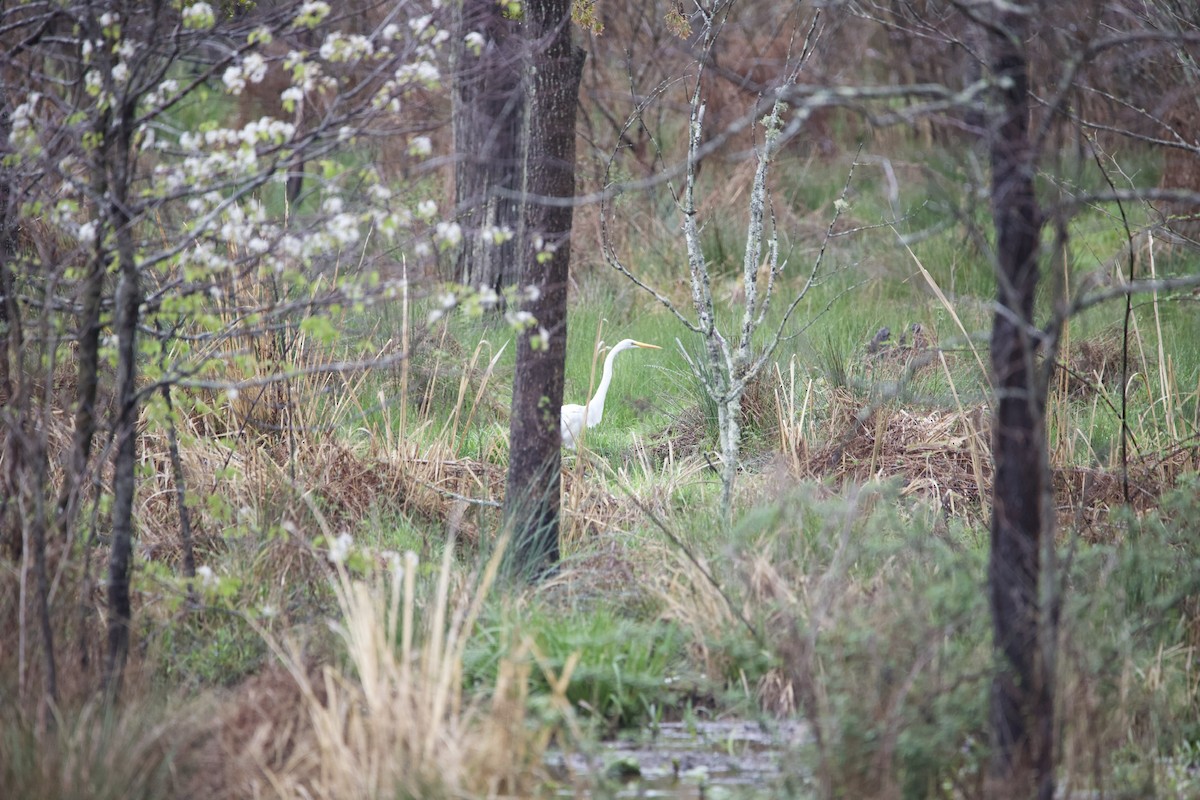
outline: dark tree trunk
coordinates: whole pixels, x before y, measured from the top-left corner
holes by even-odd
[[[114,697],[119,689],[129,648],[132,616],[130,594],[133,530],[132,512],[135,489],[137,402],[137,332],[141,299],[140,275],[129,215],[130,174],[132,163],[133,106],[125,107],[118,126],[116,146],[108,154],[113,177],[110,183],[110,195],[113,199],[108,212],[115,234],[120,275],[115,302],[115,321],[117,341],[115,453],[113,483],[112,530],[107,589],[108,611],[108,645],[104,673],[105,692]]]
[[[999,671],[994,679],[991,716],[995,750],[992,774],[995,797],[1051,799],[1054,787],[1052,678],[1043,635],[1046,621],[1040,608],[1040,579],[1043,538],[1054,535],[1044,507],[1049,490],[1044,428],[1045,393],[1033,360],[1038,340],[1032,335],[1034,298],[1038,280],[1038,252],[1042,221],[1034,190],[1035,157],[1029,137],[1029,107],[1024,15],[1005,12],[992,36],[992,69],[999,82],[997,118],[991,127],[992,201],[996,238],[998,308],[993,324],[991,355],[996,395],[993,439],[994,481],[988,585]]]
[[[536,0],[525,5],[526,42],[530,57],[529,106],[526,134],[524,225],[520,236],[521,286],[536,288],[535,298],[521,305],[537,319],[537,326],[519,336],[510,428],[511,451],[504,510],[506,526],[513,534],[511,565],[530,578],[538,578],[554,568],[559,558],[559,528],[561,465],[560,413],[563,390],[567,328],[566,303],[573,207],[569,204],[553,205],[538,201],[543,197],[571,198],[575,187],[575,117],[585,52],[571,44],[570,0]],[[550,334],[544,346],[539,341],[539,327]],[[542,252],[535,246],[540,239],[547,248]]]
[[[12,389],[10,357],[13,353],[19,353],[19,342],[10,342],[14,336],[15,329],[10,319],[9,303],[14,303],[12,287],[12,264],[17,252],[17,203],[14,195],[14,179],[10,169],[0,162],[0,409],[4,408],[12,396]],[[8,102],[6,86],[0,85],[0,158],[5,154],[11,131],[11,110]]]
[[[180,527],[180,538],[183,551],[182,563],[184,576],[190,581],[195,578],[196,572],[190,515],[187,503],[185,475],[179,447],[170,386],[163,385],[161,391],[166,406],[167,414],[168,451],[172,469],[173,480],[175,484],[175,498]],[[192,584],[188,583],[189,600],[195,601]]]
[[[17,201],[15,197],[14,177],[10,169],[0,161],[0,429],[14,425],[13,411],[14,387],[12,379],[14,368],[11,360],[21,352],[19,317],[15,299],[13,264],[17,254]],[[5,439],[4,463],[8,466],[0,477],[0,543],[16,562],[21,556],[21,537],[15,524],[10,526],[10,512],[17,487],[16,478],[17,438],[11,427]],[[0,86],[0,158],[6,153],[11,129],[11,110],[8,102],[7,87]]]
[[[58,500],[56,528],[68,540],[73,538],[74,520],[81,488],[85,484],[96,427],[96,402],[99,384],[99,350],[101,327],[101,307],[108,254],[101,242],[91,255],[82,288],[81,314],[79,320],[77,356],[77,378],[73,436],[70,460]],[[103,172],[98,170],[92,187],[95,197],[103,197],[106,190]],[[103,126],[96,126],[102,132]]]
[[[522,205],[517,195],[522,182],[521,137],[526,102],[518,23],[504,16],[503,5],[492,0],[463,0],[456,8],[453,130],[455,149],[455,207],[464,236],[457,269],[457,280],[475,288],[486,286],[498,291],[518,281],[519,260],[516,237],[500,245],[491,240],[491,229],[506,227],[516,234]],[[468,33],[481,33],[485,43],[478,49],[465,39]]]
[[[47,470],[48,464],[44,438],[38,437],[36,459],[36,479],[30,488],[35,512],[32,519],[24,521],[29,527],[31,545],[33,549],[37,617],[42,649],[43,679],[44,690],[39,713],[44,721],[49,721],[49,715],[57,700],[57,675],[53,628],[50,617],[49,596],[49,575],[47,562],[45,505],[42,492],[48,481]]]

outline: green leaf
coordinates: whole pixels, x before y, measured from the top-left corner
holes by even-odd
[[[321,316],[311,316],[302,321],[300,327],[302,332],[312,337],[325,344],[331,344],[337,336],[337,332],[335,328],[328,318]]]

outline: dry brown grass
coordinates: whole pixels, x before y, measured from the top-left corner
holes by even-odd
[[[984,404],[961,410],[938,409],[918,411],[890,406],[864,408],[853,394],[845,392],[835,411],[831,429],[844,432],[814,450],[800,468],[810,477],[857,483],[881,479],[901,479],[904,493],[933,502],[947,513],[985,521],[992,471],[990,444],[990,418]],[[1053,467],[1059,526],[1094,536],[1105,536],[1111,512],[1124,505],[1123,479],[1119,465],[1076,466],[1062,463]],[[1200,466],[1200,447],[1181,447],[1164,456],[1134,457],[1129,464],[1130,502],[1138,512],[1153,510],[1163,493],[1174,486],[1179,476]]]
[[[502,557],[502,543],[477,582],[457,585],[451,580],[452,549],[447,547],[432,595],[418,601],[417,557],[410,553],[387,574],[369,580],[355,579],[339,568],[333,581],[342,619],[336,628],[350,662],[345,666],[311,664],[297,646],[267,636],[284,669],[265,672],[244,684],[227,703],[217,740],[223,762],[216,797],[473,797],[526,796],[540,775],[542,753],[554,728],[528,725],[529,645],[520,643],[501,662],[495,686],[485,695],[464,695],[462,655]],[[559,676],[552,676],[551,685],[566,688]]]
[[[1119,392],[1122,348],[1120,329],[1113,327],[1078,341],[1071,341],[1064,355],[1066,363],[1058,367],[1058,387],[1074,398],[1088,398],[1105,388],[1112,388]]]
[[[982,405],[961,411],[940,409],[922,411],[886,406],[864,408],[858,398],[846,390],[836,390],[829,430],[838,432],[827,443],[813,451],[805,466],[811,475],[860,482],[876,479],[903,478],[903,492],[930,500],[949,513],[977,514],[990,476],[989,420]]]

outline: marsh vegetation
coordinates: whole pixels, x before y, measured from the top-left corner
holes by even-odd
[[[566,402],[585,402],[601,378],[600,341],[656,343],[618,358],[600,424],[562,458],[559,562],[534,584],[506,570],[505,482],[514,446],[509,436],[522,287],[503,297],[455,283],[463,232],[452,209],[449,88],[412,64],[448,65],[440,3],[226,4],[187,13],[196,58],[160,73],[121,50],[122,31],[85,4],[66,4],[92,31],[71,46],[22,39],[46,69],[21,79],[22,50],[4,57],[5,155],[0,551],[0,786],[14,797],[603,797],[714,786],[743,797],[985,797],[993,742],[989,718],[997,661],[987,589],[993,470],[993,379],[987,341],[996,312],[996,262],[987,173],[969,105],[908,113],[915,105],[968,101],[978,76],[954,74],[952,7],[855,4],[781,13],[770,3],[736,3],[713,67],[695,85],[696,37],[674,3],[577,3],[573,35],[588,48],[578,115],[577,179],[563,379]],[[1103,54],[1145,62],[1144,84],[1173,99],[1154,105],[1102,62],[1070,112],[1047,122],[1035,187],[1047,212],[1034,314],[1050,320],[1072,299],[1111,296],[1062,316],[1054,351],[1029,350],[1046,375],[1045,441],[1052,491],[1055,775],[1062,795],[1198,797],[1200,598],[1200,339],[1194,239],[1197,20],[1165,2],[1153,7],[1180,30],[1169,48],[1149,35]],[[728,413],[714,398],[710,338],[680,321],[695,299],[690,246],[703,252],[716,325],[742,331],[748,285],[779,296],[746,339],[747,353],[771,355],[743,384],[730,451]],[[813,47],[789,104],[806,115],[773,152],[760,207],[771,248],[748,250],[748,207],[764,134],[755,105],[808,35]],[[128,504],[129,642],[112,664],[111,565],[122,501]],[[88,93],[88,36],[136,74]],[[681,233],[681,183],[692,142],[696,230]],[[1036,62],[1077,43],[1055,21],[1029,49]],[[836,86],[921,86],[950,87],[937,93],[821,95]],[[132,102],[122,156],[119,99],[139,78],[161,95]],[[390,24],[393,50],[378,71],[352,32],[376,43]],[[698,85],[714,139],[688,135]],[[132,169],[123,202],[101,203],[121,163]],[[328,91],[287,93],[319,61]],[[225,25],[242,37],[226,47],[199,34]],[[1098,4],[1097,21],[1132,12],[1133,3]],[[0,11],[17,32],[40,10]],[[58,106],[30,95],[69,83]],[[254,81],[257,47],[273,67]]]

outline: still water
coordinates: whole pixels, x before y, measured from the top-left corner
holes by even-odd
[[[808,729],[799,722],[760,722],[740,720],[662,723],[637,741],[608,742],[592,755],[558,755],[548,764],[561,785],[555,797],[600,799],[657,798],[668,800],[754,800],[797,796],[800,773],[799,766],[791,762],[795,750],[807,741]]]

